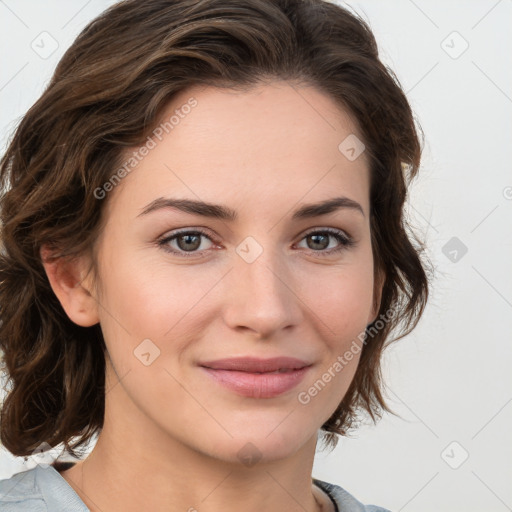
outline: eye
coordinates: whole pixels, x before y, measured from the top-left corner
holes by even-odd
[[[213,245],[213,241],[209,234],[199,228],[194,230],[182,230],[174,233],[158,241],[158,246],[167,252],[185,257],[197,256],[213,246],[205,247],[202,244],[202,238],[207,238]],[[304,236],[301,240],[311,240],[308,248],[314,252],[321,256],[328,256],[355,245],[355,241],[350,236],[346,235],[343,231],[331,228],[324,228],[320,230],[311,231]],[[333,248],[329,248],[330,243],[329,238],[336,240],[339,245]]]
[[[310,249],[322,256],[328,256],[341,251],[356,244],[353,239],[340,230],[329,228],[324,228],[321,230],[312,231],[306,234],[303,240],[309,240],[312,242],[307,244]],[[329,238],[334,239],[338,242],[338,246],[329,248],[330,243]]]
[[[197,229],[195,230],[185,230],[179,231],[170,236],[166,237],[158,242],[158,245],[168,252],[175,254],[183,255],[185,257],[189,257],[187,253],[191,253],[190,256],[197,256],[198,249],[206,250],[208,248],[202,247],[202,237],[207,238],[211,243],[211,238],[202,230]],[[174,248],[170,243],[175,243]]]

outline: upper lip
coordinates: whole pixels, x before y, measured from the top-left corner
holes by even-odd
[[[252,357],[244,357],[242,358],[229,358],[212,361],[203,362],[199,365],[213,369],[232,370],[238,371],[262,373],[271,372],[284,369],[301,369],[312,364],[296,358],[288,357],[279,357],[267,359],[263,359]]]

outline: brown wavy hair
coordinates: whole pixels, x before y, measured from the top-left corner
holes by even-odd
[[[44,244],[52,248],[54,258],[69,258],[92,253],[108,198],[98,201],[93,191],[104,184],[125,158],[129,148],[143,143],[174,94],[198,84],[243,90],[270,80],[283,80],[317,87],[350,113],[357,122],[370,158],[371,237],[376,275],[385,275],[379,313],[381,328],[369,324],[356,374],[342,402],[322,428],[326,442],[336,447],[338,435],[347,435],[361,412],[366,411],[374,422],[390,409],[384,399],[380,362],[384,347],[409,333],[418,323],[427,301],[429,288],[428,265],[422,258],[425,247],[411,230],[402,212],[409,183],[419,170],[422,147],[417,134],[421,131],[395,73],[380,61],[376,42],[368,24],[361,17],[331,2],[319,0],[126,0],[113,5],[85,27],[59,62],[48,86],[15,128],[0,164],[1,215],[0,292],[0,345],[7,379],[1,413],[0,440],[13,455],[28,456],[44,442],[54,447],[61,443],[70,455],[101,431],[104,417],[106,348],[99,324],[84,328],[70,321],[53,292],[41,261],[40,250]],[[391,309],[397,314],[386,322],[381,320]]]

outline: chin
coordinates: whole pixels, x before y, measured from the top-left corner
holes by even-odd
[[[251,433],[245,432],[237,434],[231,431],[232,438],[220,440],[216,439],[213,446],[209,447],[213,451],[212,456],[230,463],[241,464],[247,467],[251,467],[259,463],[269,463],[288,458],[292,456],[304,446],[309,441],[311,436],[308,436],[305,431],[297,432],[290,432],[290,429],[276,428],[277,423],[271,428],[261,428],[258,430],[252,429]],[[314,438],[316,439],[316,430],[312,429]]]

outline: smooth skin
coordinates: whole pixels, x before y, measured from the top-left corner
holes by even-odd
[[[369,170],[366,152],[351,162],[337,147],[351,133],[361,137],[351,117],[317,88],[277,80],[243,92],[202,86],[193,87],[175,96],[161,118],[167,119],[193,96],[198,103],[103,200],[105,225],[96,244],[99,266],[98,280],[86,272],[90,261],[84,256],[72,262],[46,262],[46,248],[41,253],[51,286],[70,319],[80,326],[101,325],[108,351],[104,427],[90,456],[61,474],[92,511],[239,512],[282,512],[334,510],[325,496],[311,482],[318,429],[331,416],[346,393],[358,365],[358,354],[305,405],[297,396],[312,387],[378,315],[372,300],[380,301],[381,281],[374,282],[370,229]],[[271,399],[246,398],[221,386],[197,366],[199,362],[237,356],[269,357],[284,356],[298,357],[313,364],[303,381],[294,389]],[[237,211],[238,220],[220,220],[165,207],[140,216],[146,206],[160,197],[199,200],[223,205]],[[344,207],[328,214],[300,220],[291,219],[297,208],[341,196],[357,201],[364,212]],[[237,252],[249,236],[263,251],[251,264]],[[201,228],[207,233],[199,238],[183,236],[159,245],[158,241],[183,229],[193,231]],[[141,343],[149,338],[150,359],[160,354],[146,366],[136,354]],[[353,238],[354,246],[344,246],[324,229],[335,229]],[[237,453],[248,445],[259,460],[249,467]]]

